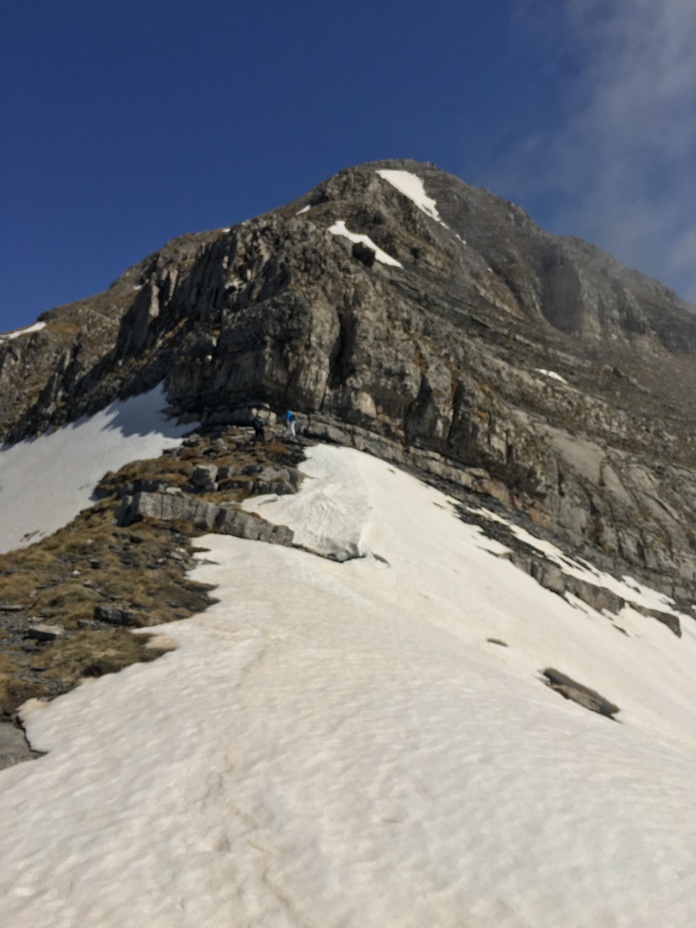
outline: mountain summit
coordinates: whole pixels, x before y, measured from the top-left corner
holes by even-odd
[[[426,165],[389,160],[344,171],[289,205],[234,228],[182,237],[128,271],[104,294],[47,312],[32,327],[0,336],[0,772],[0,923],[15,928],[212,928],[222,924],[248,928],[529,928],[692,928],[696,921],[694,762],[696,756],[695,315],[668,290],[580,241],[548,236],[516,207]],[[293,409],[300,431],[286,427]]]
[[[124,273],[104,294],[47,312],[25,335],[0,341],[0,435],[10,442],[59,425],[164,382],[171,409],[209,426],[245,422],[255,404],[303,412],[307,434],[365,448],[428,477],[484,494],[523,513],[577,551],[617,573],[629,570],[685,604],[696,598],[696,487],[696,314],[661,283],[622,267],[608,255],[582,241],[545,234],[519,208],[426,164],[391,159],[344,170],[288,205],[230,229],[183,236]]]

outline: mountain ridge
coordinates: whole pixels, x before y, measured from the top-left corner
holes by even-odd
[[[546,234],[518,207],[422,163],[389,159],[344,170],[286,205],[233,228],[179,237],[132,267],[101,295],[43,313],[44,330],[0,343],[0,435],[10,442],[96,411],[115,399],[148,390],[164,379],[172,411],[211,426],[249,422],[250,410],[263,405],[278,413],[289,406],[303,413],[307,434],[353,444],[414,468],[420,475],[491,495],[555,532],[565,542],[619,570],[633,570],[685,603],[696,598],[696,540],[691,526],[696,515],[696,315],[661,283],[625,268],[593,245]]]
[[[690,316],[659,286],[594,255],[591,247],[549,238],[517,210],[423,164],[381,162],[341,172],[287,207],[229,229],[176,240],[127,271],[105,294],[53,312],[0,343],[0,420],[7,443],[0,448],[0,805],[8,849],[0,876],[0,913],[15,928],[71,928],[96,921],[116,926],[289,925],[501,927],[693,926],[695,919],[693,776],[696,695],[694,362]],[[280,418],[289,406],[296,411],[298,436]],[[249,426],[259,414],[266,420],[265,436]]]

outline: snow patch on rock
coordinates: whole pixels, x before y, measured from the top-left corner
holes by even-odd
[[[342,236],[355,243],[361,243],[365,245],[373,251],[377,260],[384,264],[402,268],[403,266],[399,261],[393,258],[377,246],[367,235],[348,232],[344,220],[339,220],[332,225],[329,230],[332,234]]]
[[[451,231],[449,227],[442,219],[437,208],[437,202],[426,193],[424,184],[422,179],[412,172],[402,170],[380,169],[376,173],[411,200],[421,210],[427,215],[438,222],[445,228]],[[464,245],[468,244],[458,233],[452,232],[457,239]]]
[[[7,339],[8,340],[12,340],[21,336],[30,334],[41,330],[46,327],[46,322],[37,322],[32,325],[24,328],[6,333],[0,334],[0,341]]]
[[[107,470],[116,470],[134,460],[158,457],[165,449],[178,446],[183,435],[194,428],[194,424],[178,425],[164,414],[167,401],[161,385],[148,393],[115,403],[90,417],[84,417],[55,431],[0,448],[0,553],[30,544],[68,524],[81,510],[89,506],[95,485]]]
[[[439,222],[443,222],[439,214],[436,201],[427,195],[422,179],[412,172],[401,170],[382,169],[377,171],[379,175],[394,187],[414,202],[416,206],[429,216]]]
[[[549,378],[557,381],[566,385],[568,384],[567,380],[561,375],[556,372],[550,370],[544,369],[537,369],[537,372]]]

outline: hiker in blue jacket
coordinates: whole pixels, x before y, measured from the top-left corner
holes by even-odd
[[[295,416],[292,410],[288,410],[285,415],[285,419],[287,427],[291,435],[294,437],[296,436],[296,421]]]

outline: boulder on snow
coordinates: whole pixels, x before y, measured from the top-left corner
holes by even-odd
[[[581,684],[564,674],[552,668],[548,668],[542,671],[547,686],[559,693],[565,698],[574,701],[585,708],[611,718],[620,711],[619,707],[610,702],[595,691]]]

